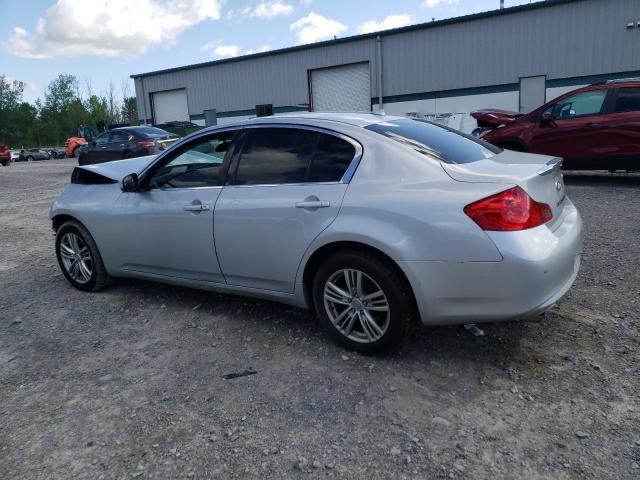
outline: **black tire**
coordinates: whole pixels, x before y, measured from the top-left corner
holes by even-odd
[[[60,269],[67,280],[76,288],[83,291],[97,291],[104,288],[114,281],[107,273],[97,246],[87,229],[81,224],[74,220],[70,220],[57,229],[55,243],[56,255]],[[83,241],[89,251],[91,259],[91,275],[87,281],[82,283],[75,280],[69,273],[64,265],[61,252],[61,242],[64,236],[69,233],[74,233]]]
[[[123,155],[123,159],[128,159],[133,158],[133,154],[130,152],[128,152]]]
[[[348,348],[366,354],[372,354],[381,353],[398,347],[405,337],[408,329],[416,317],[415,301],[411,293],[411,288],[407,281],[396,266],[374,254],[355,250],[344,250],[336,253],[327,258],[320,266],[315,275],[313,283],[313,298],[316,311],[324,327],[339,343]],[[386,297],[389,309],[389,316],[387,329],[381,337],[375,341],[365,343],[351,339],[343,334],[331,321],[324,298],[325,285],[336,273],[345,269],[353,269],[363,273],[376,283]]]
[[[10,161],[3,161],[2,164],[2,166],[10,166]]]

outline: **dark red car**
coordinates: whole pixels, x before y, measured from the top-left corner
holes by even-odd
[[[614,80],[577,89],[561,96],[527,114],[519,114],[502,110],[481,110],[470,113],[478,122],[477,136],[497,146],[508,149],[556,156],[564,158],[563,169],[640,170],[640,79]]]
[[[11,161],[11,153],[7,145],[1,144],[0,145],[0,162],[3,166],[7,166],[10,165]]]

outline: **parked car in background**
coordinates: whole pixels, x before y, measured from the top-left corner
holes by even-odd
[[[84,165],[107,162],[115,160],[151,155],[160,153],[177,141],[179,137],[156,127],[142,126],[124,127],[106,131],[99,135],[90,143],[81,147],[78,154],[78,165]]]
[[[11,150],[11,158],[12,162],[16,162],[19,161],[20,155],[20,150]]]
[[[41,149],[35,148],[29,149],[24,149],[20,151],[19,161],[26,161],[30,162],[36,160],[46,160],[50,159],[50,154],[46,151]]]
[[[477,136],[499,147],[513,150],[558,156],[563,158],[563,169],[640,170],[640,79],[624,79],[591,85],[567,93],[525,115],[499,110],[483,110],[472,112],[472,116],[477,119],[479,128],[475,131]]]
[[[66,157],[66,153],[64,149],[50,149],[46,151],[49,153],[51,159],[52,158],[57,159],[61,159]]]
[[[8,147],[8,146],[4,144],[0,144],[0,164],[3,166],[9,166],[11,163],[11,152]]]
[[[432,325],[504,320],[536,316],[548,309],[566,293],[576,277],[580,262],[582,222],[577,210],[566,195],[558,158],[505,151],[444,126],[406,118],[356,113],[350,114],[302,114],[259,118],[199,131],[159,155],[74,168],[71,183],[52,205],[50,215],[56,235],[55,251],[62,273],[79,290],[92,291],[105,287],[112,277],[133,277],[215,291],[255,296],[315,309],[327,330],[347,348],[372,353],[387,349],[401,341],[413,319]]]

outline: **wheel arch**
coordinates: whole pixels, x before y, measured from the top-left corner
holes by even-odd
[[[315,274],[323,261],[331,255],[342,250],[352,250],[369,253],[379,258],[396,271],[404,280],[408,286],[413,303],[413,307],[417,309],[417,304],[415,294],[411,283],[403,270],[393,258],[380,249],[369,244],[353,240],[343,240],[339,241],[334,241],[319,246],[308,258],[304,266],[302,277],[302,285],[305,303],[310,306],[313,306],[313,281]]]
[[[78,218],[71,215],[62,213],[56,215],[51,219],[52,223],[53,230],[56,232],[63,224],[69,221],[73,221],[77,222],[81,225],[86,229],[87,228]]]

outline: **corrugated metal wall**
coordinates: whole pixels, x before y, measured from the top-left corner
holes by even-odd
[[[191,69],[144,77],[144,88],[146,99],[147,117],[151,117],[149,106],[149,92],[186,87],[190,114],[200,114],[205,110],[215,108],[219,112],[242,110],[255,108],[257,104],[271,103],[275,106],[296,106],[307,105],[309,101],[307,71],[311,69],[368,61],[372,70],[372,89],[377,88],[375,81],[375,40],[365,39],[344,44],[340,44],[264,57]],[[138,99],[138,109],[141,119],[143,112],[140,79],[136,79],[136,91]]]
[[[626,22],[640,20],[640,0],[583,0],[570,3],[555,4],[536,9],[399,33],[383,35],[383,95],[389,96],[517,83],[522,76],[547,75],[547,79],[555,79],[640,70],[640,28],[626,29]],[[190,115],[201,114],[203,110],[216,108],[218,112],[252,109],[257,104],[272,103],[275,107],[304,105],[308,103],[308,69],[368,61],[371,69],[371,96],[377,96],[376,41],[374,37],[268,56],[153,75],[143,77],[146,105],[142,105],[143,96],[140,77],[135,82],[140,118],[145,110],[150,119],[149,92],[186,87]]]

